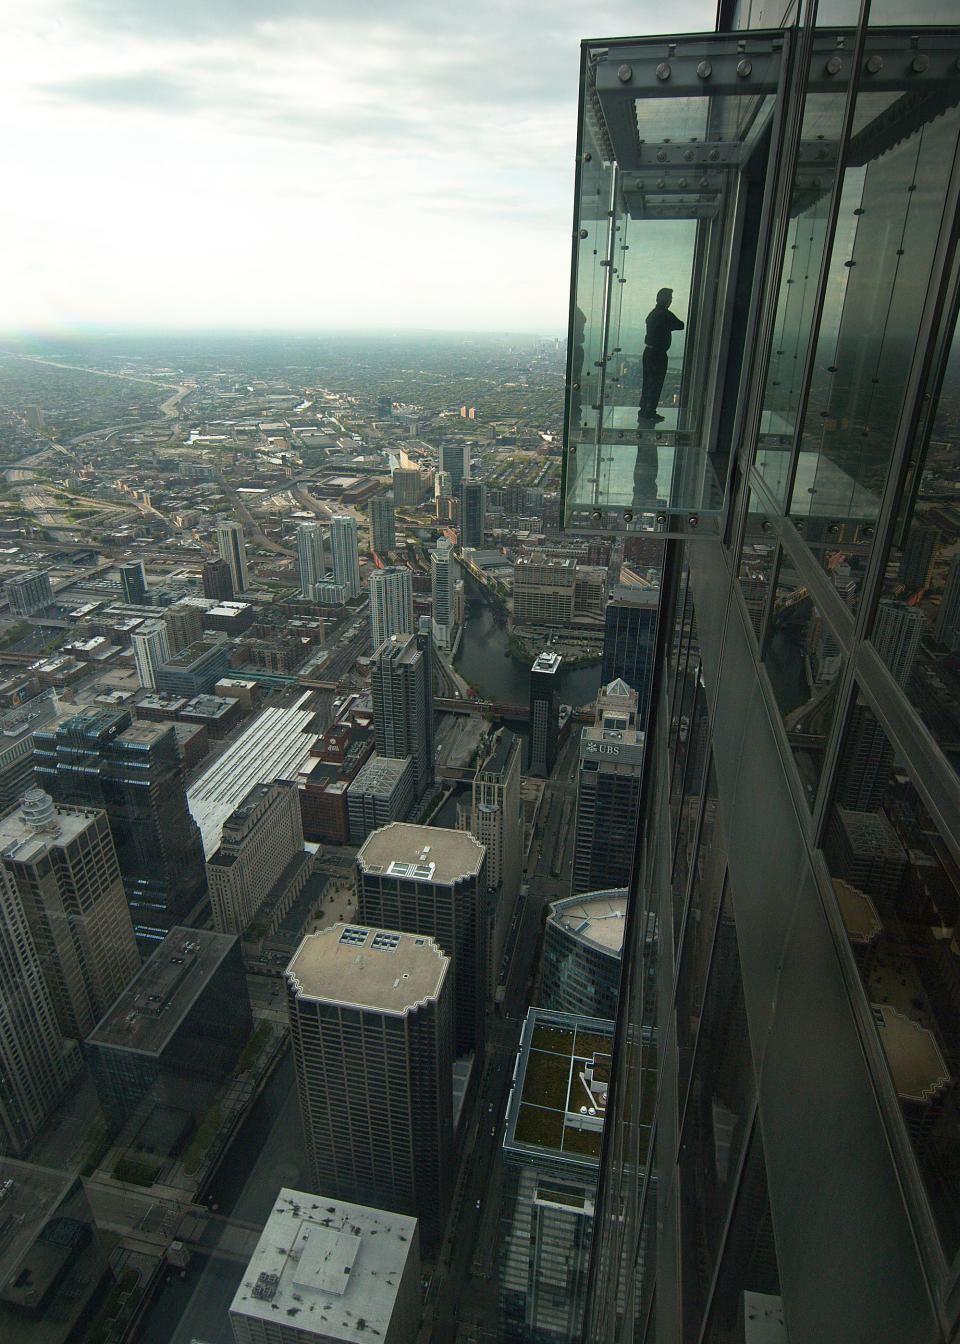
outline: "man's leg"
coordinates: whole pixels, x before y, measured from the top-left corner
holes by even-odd
[[[639,418],[650,420],[656,418],[657,408],[665,379],[668,360],[666,352],[647,347],[644,350],[642,363],[643,379],[639,414]]]

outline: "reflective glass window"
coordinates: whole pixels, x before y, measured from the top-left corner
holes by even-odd
[[[851,713],[833,807],[826,826],[824,848],[839,908],[933,1212],[948,1256],[960,1249],[960,878],[949,851],[882,727],[867,704],[859,699]]]
[[[751,498],[739,565],[739,581],[754,632],[759,641],[762,631],[762,623],[776,564],[777,544],[766,515],[755,510]]]

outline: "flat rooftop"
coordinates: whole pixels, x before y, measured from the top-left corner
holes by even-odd
[[[180,926],[175,926],[87,1038],[88,1044],[154,1055],[161,1053],[217,970],[236,941],[235,936]]]
[[[627,902],[627,889],[615,889],[590,893],[551,903],[549,919],[570,935],[596,946],[612,956],[620,956],[622,949]]]
[[[451,884],[462,878],[478,874],[485,855],[485,847],[467,832],[405,823],[393,823],[372,833],[357,852],[357,864],[360,871],[373,874],[391,872],[397,876],[405,876],[441,884]],[[397,866],[402,864],[407,871],[403,871]]]
[[[302,707],[312,693],[306,690],[291,708],[270,707],[259,714],[233,743],[196,781],[187,791],[188,806],[201,831],[205,856],[209,858],[219,847],[223,823],[256,783],[278,778],[297,779],[319,734],[309,729],[315,713]]]
[[[24,1256],[32,1247],[42,1229],[54,1213],[73,1183],[74,1175],[4,1157],[0,1161],[0,1292],[7,1290]]]
[[[98,814],[98,809],[54,804],[51,824],[38,832],[25,818],[20,801],[0,817],[0,856],[14,862],[33,863],[55,847],[62,848],[78,837]]]
[[[302,996],[398,1015],[402,1015],[439,995],[450,962],[431,937],[396,931],[390,931],[339,922],[329,928],[304,937],[286,970],[287,977]]]
[[[535,1158],[537,1154],[552,1160],[565,1158],[582,1165],[596,1166],[599,1161],[611,1063],[614,1022],[532,1008],[525,1019],[512,1090],[508,1104],[505,1149]]]

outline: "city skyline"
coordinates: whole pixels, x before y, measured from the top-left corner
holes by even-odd
[[[464,18],[418,4],[367,6],[356,20],[321,0],[163,6],[42,0],[7,28],[0,109],[17,203],[0,226],[5,327],[55,333],[87,324],[332,330],[410,328],[551,332],[565,328],[569,258],[569,177],[575,145],[575,77],[585,20],[580,6],[530,3],[521,10],[490,0]],[[646,30],[670,22],[680,29],[713,26],[713,7],[702,0],[684,0],[665,17],[652,4],[615,1],[599,27]]]

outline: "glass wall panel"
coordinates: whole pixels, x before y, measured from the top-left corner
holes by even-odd
[[[727,895],[724,899],[718,923],[680,1145],[679,1170],[681,1206],[684,1210],[681,1241],[684,1338],[696,1338],[710,1285],[752,1115],[755,1088],[732,903]]]
[[[892,93],[873,92],[866,82],[859,97],[815,358],[790,511],[796,520],[820,520],[833,527],[836,540],[851,549],[855,604],[859,599],[859,579],[869,551],[901,410],[943,214],[960,121],[960,111],[931,99],[930,119],[906,118],[906,99],[893,100]]]
[[[736,1199],[736,1206],[724,1249],[720,1270],[703,1339],[705,1344],[748,1344],[756,1338],[787,1341],[780,1290],[779,1268],[767,1188],[767,1180],[760,1125],[756,1124],[753,1129]]]
[[[762,623],[775,570],[777,546],[768,518],[761,512],[756,512],[751,497],[739,567],[739,580],[755,634],[759,641],[762,631]]]
[[[837,694],[844,665],[841,647],[831,627],[809,595],[784,551],[777,577],[776,594],[762,657],[804,786],[808,803],[812,806],[821,775],[824,753],[836,710]],[[834,579],[840,592],[844,592],[847,581],[843,564],[838,563]]]
[[[871,1009],[935,1219],[948,1257],[960,1250],[960,874],[910,778],[869,706],[860,699],[853,708],[840,769],[835,800],[826,826],[824,847],[840,912]]]

